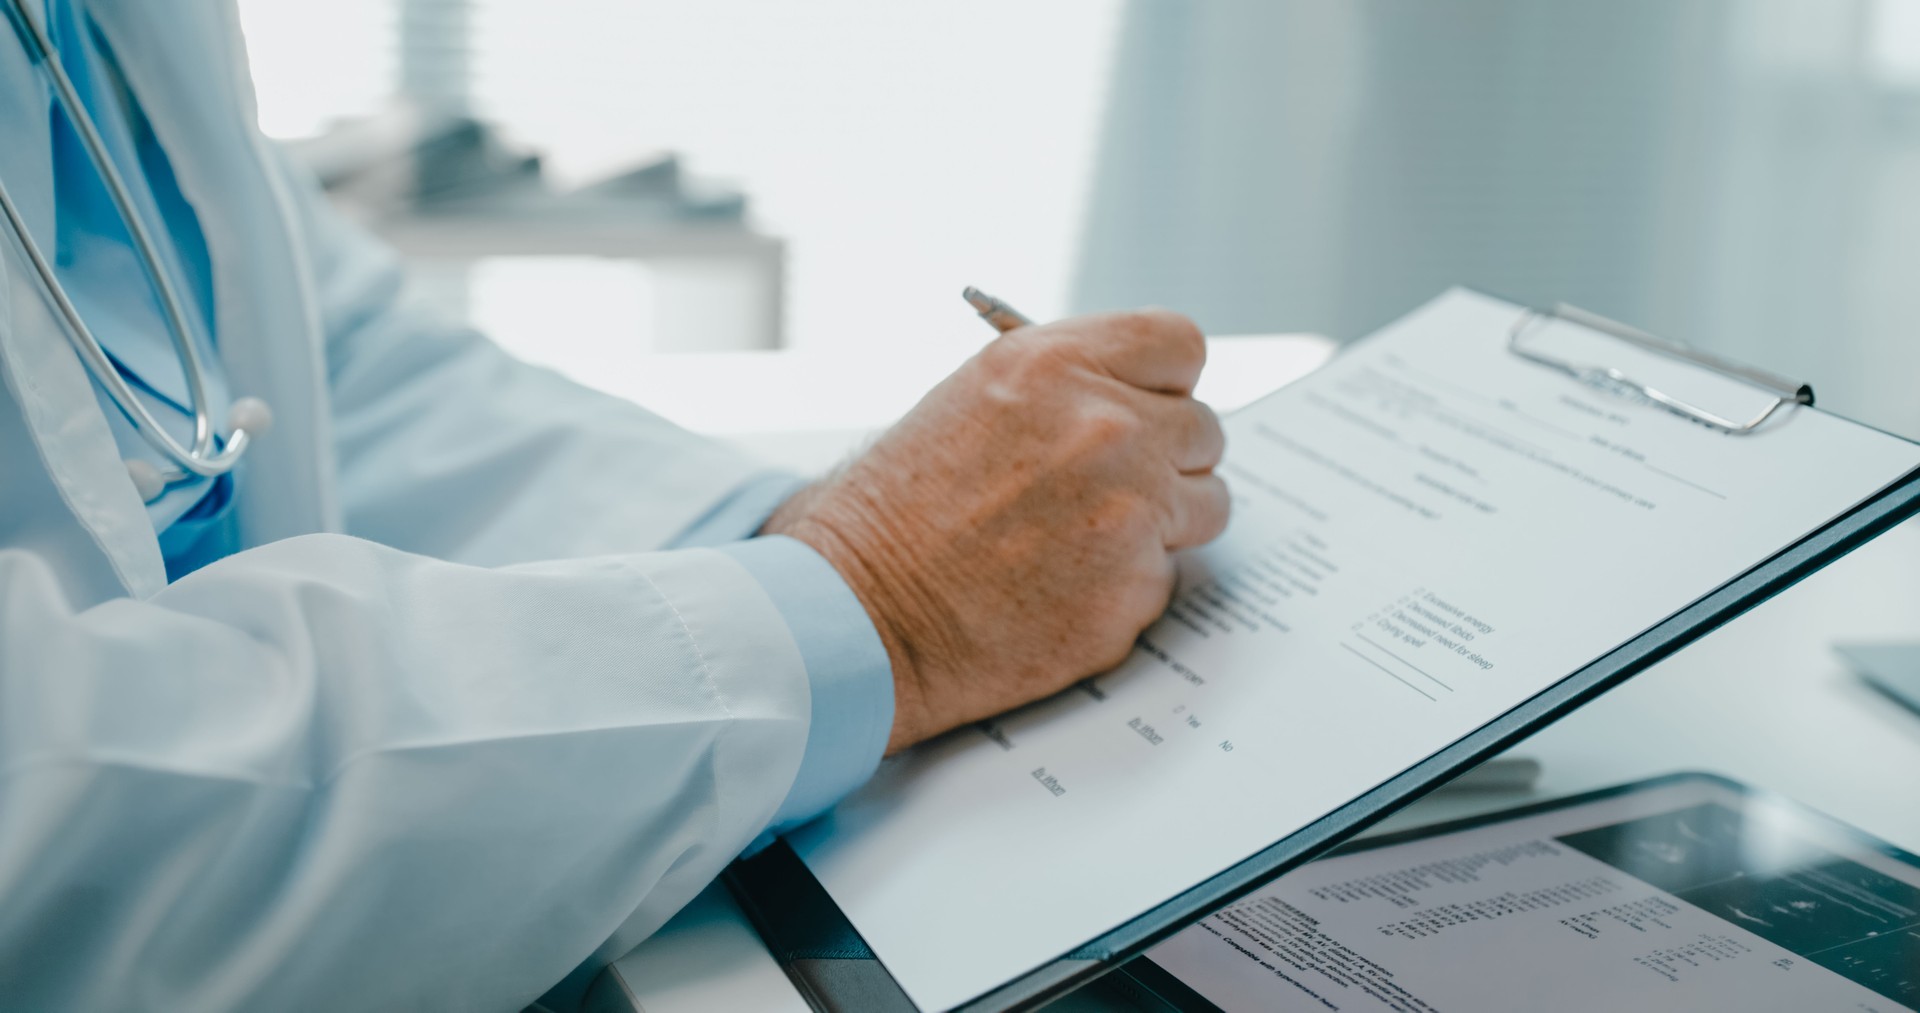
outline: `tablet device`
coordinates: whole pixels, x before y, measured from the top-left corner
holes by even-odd
[[[1381,1013],[1662,1010],[1819,1010],[1882,1013],[1920,1008],[1920,858],[1778,796],[1705,774],[1681,774],[1359,842],[1281,878],[1195,924],[1127,965],[1123,972],[1137,988],[1179,1011],[1327,1011]]]

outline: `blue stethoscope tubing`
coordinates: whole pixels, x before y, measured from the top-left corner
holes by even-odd
[[[194,432],[190,445],[184,445],[169,433],[143,404],[79,314],[4,185],[0,182],[0,208],[65,323],[68,338],[84,365],[139,435],[176,467],[163,471],[142,460],[128,460],[127,467],[144,501],[156,500],[166,487],[194,476],[215,477],[231,472],[254,439],[271,425],[271,412],[263,401],[250,397],[237,398],[230,409],[229,431],[218,446],[207,393],[205,368],[191,335],[187,316],[177,288],[161,262],[157,244],[135,206],[129,187],[109,156],[93,118],[84,107],[48,35],[29,13],[27,0],[10,0],[9,13],[32,58],[45,69],[59,102],[79,136],[93,166],[102,178],[159,302],[189,390]]]

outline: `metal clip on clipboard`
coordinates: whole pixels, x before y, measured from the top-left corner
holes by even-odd
[[[1645,399],[1676,414],[1730,434],[1750,434],[1786,405],[1814,405],[1814,392],[1811,386],[1701,352],[1563,303],[1548,311],[1530,310],[1517,321],[1509,335],[1509,352],[1526,360],[1563,372],[1586,384]],[[1530,347],[1528,339],[1555,320],[1565,320],[1667,358],[1688,363],[1773,396],[1762,411],[1743,422],[1696,405],[1635,379],[1616,367],[1577,362]]]

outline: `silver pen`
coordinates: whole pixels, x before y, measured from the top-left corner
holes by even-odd
[[[970,285],[963,290],[962,296],[977,312],[980,317],[985,320],[999,332],[1003,333],[1032,324],[1031,320],[1005,302]]]

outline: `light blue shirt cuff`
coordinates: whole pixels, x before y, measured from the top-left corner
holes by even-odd
[[[818,816],[871,777],[885,751],[893,723],[894,697],[890,659],[865,609],[835,569],[810,546],[786,536],[766,536],[719,547],[754,575],[785,619],[805,665],[811,693],[809,732],[798,775],[769,827],[769,834],[778,834]]]
[[[804,479],[785,472],[770,472],[749,479],[678,535],[666,548],[716,547],[753,537],[781,504],[806,484]]]

